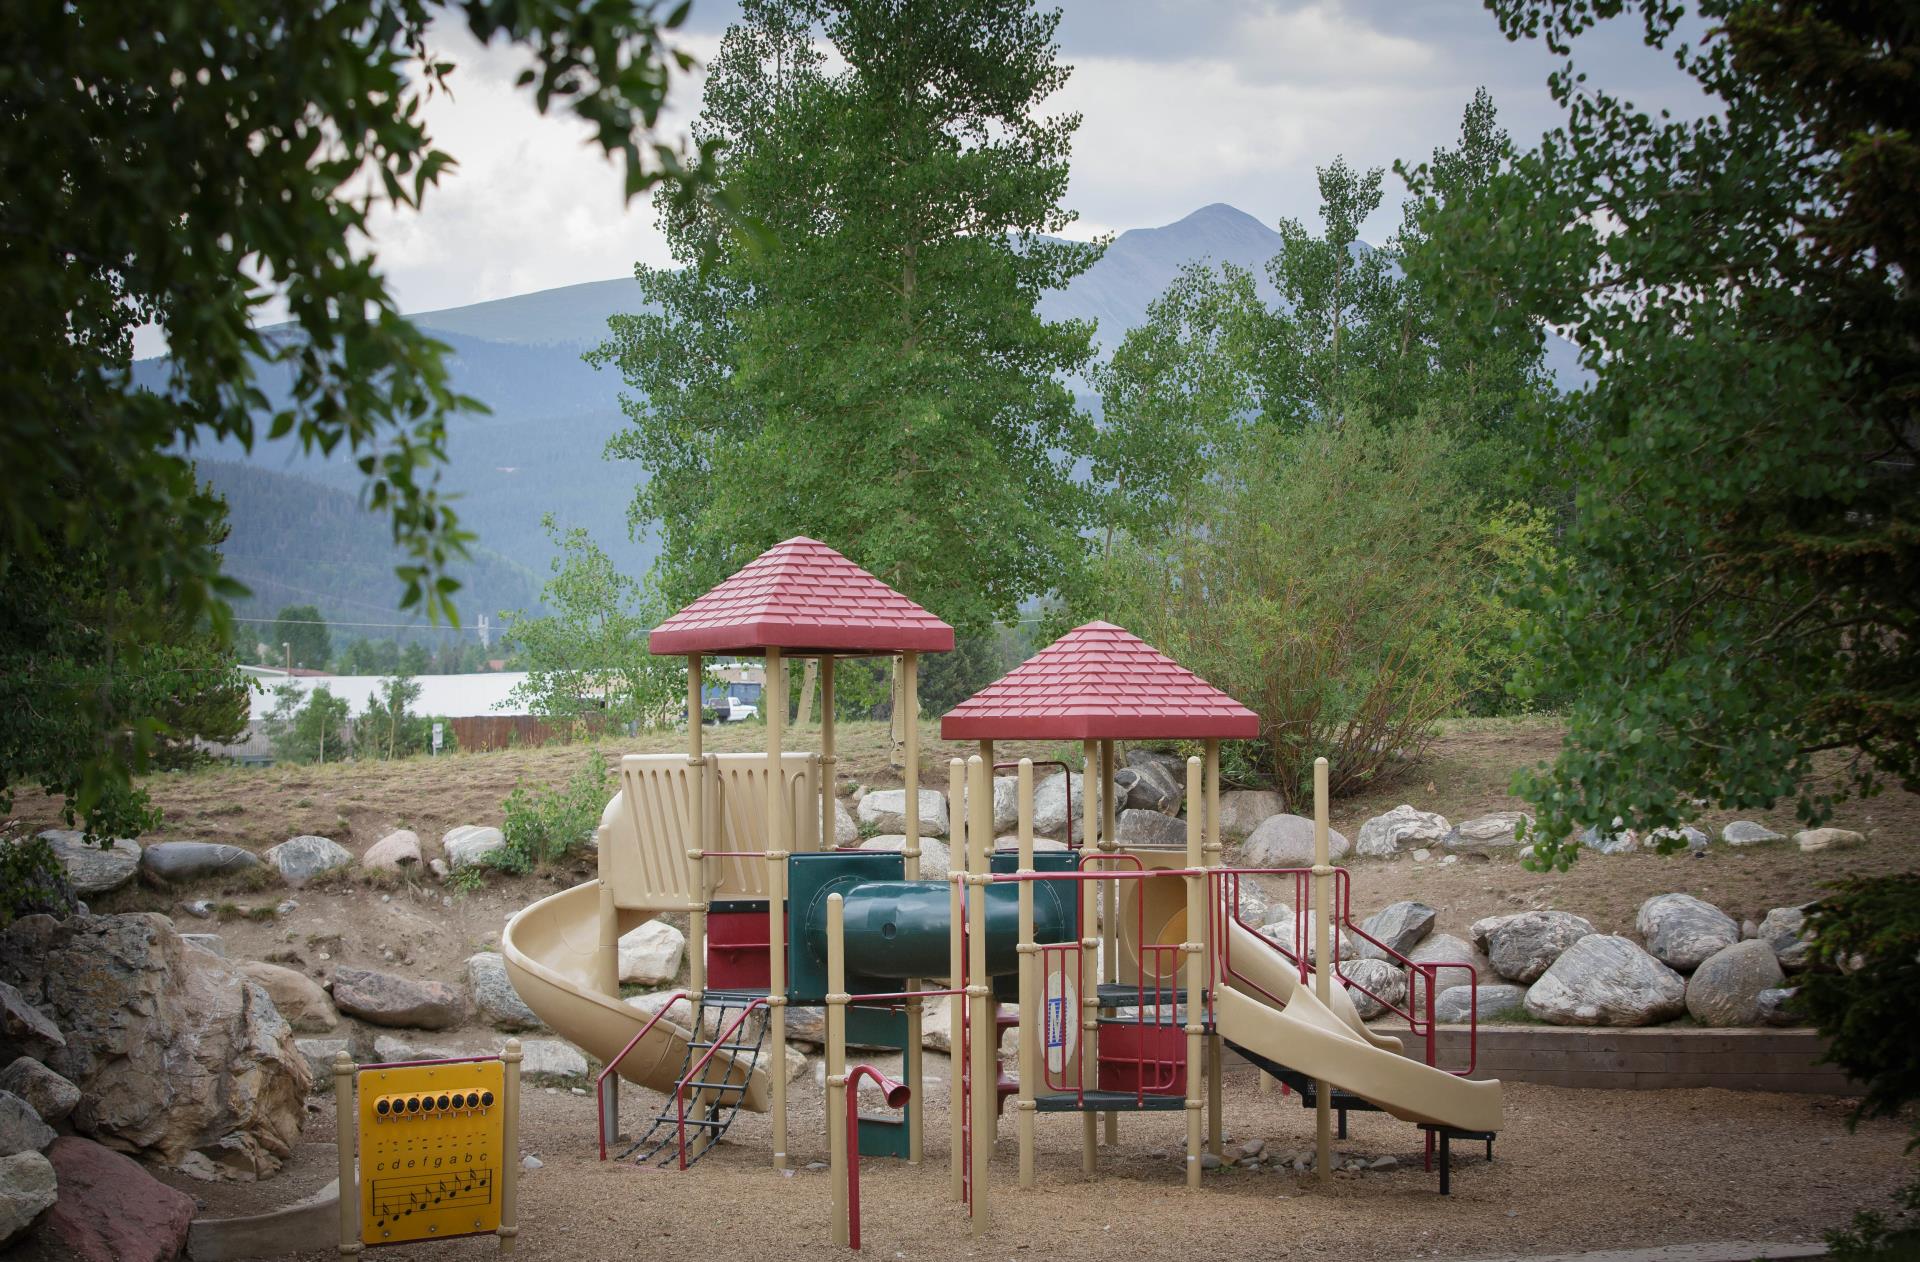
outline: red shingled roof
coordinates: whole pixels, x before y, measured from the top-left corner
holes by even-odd
[[[752,654],[774,646],[787,651],[888,654],[907,651],[942,652],[954,649],[954,629],[825,544],[798,536],[778,544],[656,627],[649,636],[650,652],[661,655],[703,653]]]
[[[944,716],[940,732],[945,739],[1071,739],[1250,738],[1259,735],[1259,720],[1254,713],[1124,629],[1106,622],[1091,622],[1072,631]]]

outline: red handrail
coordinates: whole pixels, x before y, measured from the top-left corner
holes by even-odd
[[[886,1077],[871,1065],[861,1064],[850,1068],[845,1074],[846,1106],[846,1139],[848,1170],[849,1249],[857,1251],[861,1248],[860,1229],[858,1118],[857,1098],[859,1081],[862,1077],[870,1077],[880,1089],[888,1106],[896,1109],[904,1107],[910,1096],[910,1089],[902,1083]]]
[[[673,993],[616,1056],[600,1071],[595,1080],[595,1089],[597,1124],[601,1161],[605,1161],[607,1157],[604,1084],[606,1079],[651,1029],[665,1017],[674,1003],[686,997],[688,992],[681,990]]]

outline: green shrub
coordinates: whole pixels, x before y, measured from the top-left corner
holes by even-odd
[[[531,790],[525,785],[516,787],[504,802],[504,848],[493,855],[490,865],[504,871],[524,874],[539,864],[556,862],[591,840],[611,791],[609,770],[602,754],[596,749],[590,751],[586,764],[562,787]]]
[[[36,836],[8,844],[0,843],[0,928],[21,916],[43,913],[64,917],[76,911],[76,901],[62,865],[49,843]]]

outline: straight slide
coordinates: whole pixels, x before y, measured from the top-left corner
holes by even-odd
[[[596,879],[532,903],[511,918],[503,931],[501,949],[509,978],[521,998],[552,1030],[605,1065],[651,1020],[650,1014],[602,991],[596,983],[600,883]],[[621,1062],[619,1077],[669,1096],[676,1089],[693,1035],[671,1019],[661,1019]],[[770,1082],[764,1062],[747,1071],[748,1059],[718,1050],[701,1076],[710,1081],[747,1085],[741,1107],[758,1113],[769,1109]],[[624,934],[650,918],[649,913],[621,911],[618,928]]]
[[[1230,922],[1229,958],[1237,977],[1227,977],[1215,996],[1215,1012],[1220,1034],[1229,1042],[1269,1060],[1362,1097],[1401,1120],[1477,1132],[1497,1132],[1503,1123],[1502,1090],[1498,1081],[1472,1081],[1400,1055],[1399,1040],[1368,1032],[1341,985],[1330,986],[1331,1007],[1318,1002],[1310,977],[1303,985],[1298,970],[1263,939],[1236,922]]]

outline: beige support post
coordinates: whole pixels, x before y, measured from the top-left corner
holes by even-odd
[[[704,856],[707,845],[705,819],[707,767],[703,749],[702,698],[703,669],[701,655],[688,655],[688,820],[689,824],[687,913],[688,919],[689,1003],[697,1011],[704,995],[706,969],[707,887]]]
[[[849,997],[846,990],[843,895],[836,893],[829,895],[827,910],[828,990],[826,998],[826,1116],[829,1145],[829,1177],[832,1190],[832,1237],[835,1245],[845,1247],[849,1242],[847,1166],[848,1160],[845,1121],[847,1104],[846,1007]]]
[[[1103,854],[1112,855],[1118,850],[1115,778],[1115,741],[1101,741],[1100,755],[1101,759],[1100,797],[1101,815],[1100,848]],[[1105,962],[1102,975],[1107,981],[1119,982],[1119,881],[1101,882],[1104,911],[1102,917]],[[1118,1113],[1109,1111],[1104,1114],[1104,1143],[1111,1147],[1118,1145]]]
[[[501,1058],[504,1063],[502,1099],[501,1216],[497,1232],[501,1254],[513,1254],[518,1231],[517,1218],[518,1177],[521,1159],[518,1150],[518,1134],[521,1105],[521,1073],[523,1050],[519,1039],[510,1037],[505,1044]]]
[[[618,952],[618,920],[613,887],[602,877],[598,889],[598,935],[594,965],[594,980],[599,993],[617,999],[620,992]],[[603,852],[602,863],[607,862]]]
[[[835,659],[824,655],[819,662],[821,709],[820,744],[820,818],[819,849],[828,850],[837,845],[837,762],[835,716]]]
[[[963,956],[963,881],[966,865],[965,763],[954,757],[949,764],[950,940],[948,989],[958,991],[966,971]],[[966,1019],[966,997],[959,992],[949,997],[951,1053],[950,1064],[950,1178],[952,1198],[958,1203],[965,1200],[966,1162],[970,1159],[965,1146],[967,1103],[963,1097],[961,1048]]]
[[[1220,828],[1220,740],[1209,739],[1204,742],[1205,764],[1205,827],[1204,846],[1205,866],[1211,869],[1224,865],[1224,853]],[[1208,1036],[1208,1100],[1209,1150],[1217,1157],[1223,1156],[1223,1084],[1224,1044],[1216,1031]],[[1208,961],[1209,976],[1214,965]]]
[[[785,923],[786,796],[782,784],[782,733],[785,722],[788,691],[785,665],[780,648],[766,648],[764,693],[768,751],[767,820],[765,840],[770,923],[769,942],[769,1038],[773,1060],[771,1112],[773,1163],[776,1169],[787,1168],[787,1082],[784,1070],[786,1033],[785,993],[787,986]]]
[[[906,838],[902,849],[905,880],[920,880],[921,842],[919,832],[920,753],[917,679],[918,653],[904,652],[901,658],[902,699],[907,711],[904,780],[906,802],[911,805],[906,812]],[[903,1051],[903,1074],[909,1093],[907,1112],[910,1164],[918,1165],[924,1161],[924,1068],[923,1064],[924,1000],[916,997],[906,1000],[906,1046]],[[909,978],[903,988],[909,991],[922,990],[924,979]]]
[[[355,1088],[357,1067],[344,1050],[337,1054],[333,1064],[334,1098],[336,1109],[336,1138],[338,1165],[339,1255],[350,1257],[361,1253],[359,1218],[360,1195],[357,1174],[357,1114],[358,1104]]]
[[[1083,1092],[1097,1089],[1098,995],[1101,933],[1096,902],[1098,881],[1079,881],[1081,914],[1080,969],[1081,1032],[1079,1041],[1080,1081]],[[1086,739],[1083,743],[1083,852],[1097,844],[1098,804],[1098,742]],[[1096,1171],[1099,1128],[1097,1111],[1082,1110],[1083,1173],[1090,1175]]]
[[[804,731],[810,724],[819,670],[820,658],[808,658],[804,660],[801,687],[795,714],[794,725],[796,731]]]
[[[1029,880],[1019,884],[1018,990],[1018,1080],[1017,1115],[1019,1154],[1019,1186],[1030,1189],[1034,1185],[1036,1084],[1039,1067],[1038,1041],[1042,1001],[1039,976],[1039,948],[1036,941],[1033,883]],[[1031,759],[1022,758],[1017,771],[1018,872],[1030,878],[1034,871],[1033,805],[1034,773]]]
[[[1329,865],[1328,766],[1326,758],[1318,757],[1314,764],[1314,812],[1313,831],[1312,912],[1314,923],[1314,994],[1323,1008],[1329,1003],[1332,960],[1329,937],[1328,881],[1332,871]],[[1328,1183],[1331,1178],[1331,1084],[1323,1079],[1316,1081],[1316,1168],[1319,1181]]]
[[[991,779],[986,762],[977,758],[969,762],[968,882],[971,890],[968,912],[970,947],[968,997],[972,1001],[971,1182],[970,1220],[974,1236],[983,1235],[988,1223],[988,1169],[997,1130],[997,1045],[996,1006],[986,966],[986,899],[993,834]]]
[[[1187,1065],[1185,1106],[1187,1138],[1187,1187],[1200,1187],[1203,1135],[1201,1070],[1205,1029],[1201,994],[1205,984],[1205,902],[1203,888],[1207,878],[1199,871],[1204,864],[1201,806],[1204,791],[1203,764],[1199,758],[1188,758],[1186,779],[1187,817],[1185,865],[1191,870],[1186,879],[1186,940],[1182,945],[1186,960],[1186,1057]]]

